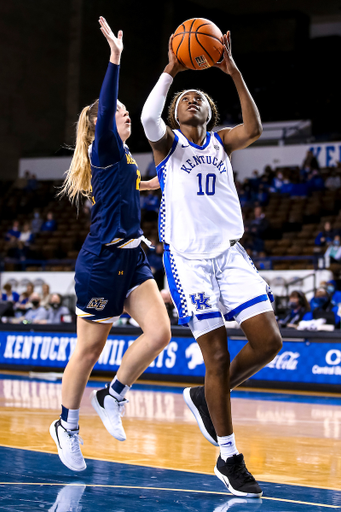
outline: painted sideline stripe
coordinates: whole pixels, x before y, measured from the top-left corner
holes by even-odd
[[[233,494],[224,492],[210,491],[188,489],[166,488],[153,487],[135,486],[100,484],[74,484],[31,482],[0,482],[0,485],[13,485],[45,486],[82,487],[84,486],[98,488],[96,487],[105,488],[125,489],[148,490],[160,491],[181,492],[185,492],[207,494],[222,495],[233,496]],[[336,505],[329,505],[320,503],[316,503],[294,500],[285,499],[270,497],[262,497],[259,499],[295,504],[316,506],[341,510],[340,507]],[[257,497],[254,502],[257,503]]]
[[[101,462],[107,462],[115,464],[121,464],[158,469],[181,472],[204,475],[214,476],[214,472],[207,472],[190,469],[182,469],[164,466],[160,466],[149,464],[145,461],[141,462],[116,460],[102,458],[98,458],[91,456],[84,456],[85,459],[93,460]],[[297,487],[303,487],[311,489],[327,490],[332,491],[341,492],[340,488],[329,487],[323,486],[318,486],[318,487],[302,483],[303,484],[293,483],[281,482],[273,480],[268,480],[260,479],[259,481],[264,483],[275,484]],[[29,451],[33,452],[49,454],[58,456],[58,454],[54,451],[46,449],[44,450],[36,448],[30,448],[0,443],[0,447]],[[341,508],[341,507],[335,507],[337,508]]]

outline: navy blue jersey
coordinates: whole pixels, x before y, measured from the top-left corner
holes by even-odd
[[[118,134],[115,117],[117,106],[119,71],[119,66],[109,63],[99,97],[98,115],[95,132],[95,139],[89,151],[92,175],[91,179],[92,193],[92,200],[90,233],[84,243],[83,248],[99,256],[103,245],[111,243],[114,239],[119,238],[124,240],[138,238],[143,234],[140,224],[140,198],[139,187],[141,176],[136,163],[130,153],[128,148],[123,142]]]

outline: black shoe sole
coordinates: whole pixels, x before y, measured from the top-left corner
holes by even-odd
[[[263,492],[257,493],[248,493],[241,491],[239,491],[233,488],[228,478],[228,477],[221,473],[217,467],[216,465],[214,468],[214,472],[216,476],[220,479],[233,495],[251,498],[261,498],[263,494]]]
[[[204,424],[200,414],[194,403],[191,398],[190,393],[190,388],[185,388],[183,392],[183,395],[185,402],[193,414],[198,424],[200,430],[203,435],[211,444],[215,446],[219,446],[218,444],[212,437],[207,430]]]

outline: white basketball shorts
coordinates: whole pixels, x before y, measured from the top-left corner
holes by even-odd
[[[273,311],[271,304],[273,297],[269,286],[263,279],[258,272],[249,256],[238,242],[216,258],[210,259],[189,259],[172,250],[171,246],[165,245],[164,256],[164,265],[170,291],[174,303],[178,311],[180,325],[189,325],[195,338],[224,325],[224,319],[228,321],[235,320],[240,324],[250,318],[266,311]]]

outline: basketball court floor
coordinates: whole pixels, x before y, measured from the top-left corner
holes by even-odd
[[[103,381],[91,380],[84,396],[81,409],[80,434],[84,441],[82,449],[88,468],[82,473],[71,472],[59,461],[55,445],[48,432],[50,423],[59,416],[61,397],[61,382],[15,373],[1,372],[0,377],[0,511],[22,512],[26,511],[73,512],[95,511],[136,512],[143,510],[163,512],[186,511],[224,512],[229,510],[244,512],[262,511],[309,512],[341,510],[341,395],[275,392],[241,389],[232,393],[232,404],[237,447],[244,455],[248,468],[259,481],[264,494],[260,500],[234,497],[214,475],[213,470],[219,451],[204,439],[182,397],[184,385],[169,385],[150,383],[136,384],[129,394],[129,402],[123,422],[128,436],[125,442],[116,441],[107,432],[90,404],[89,396],[92,389],[103,386]]]

